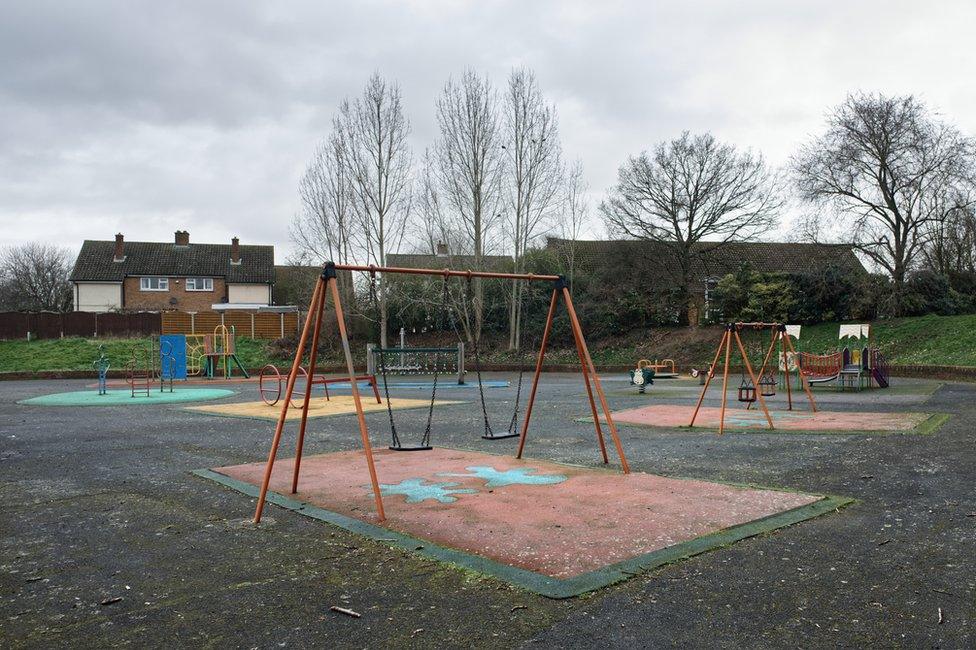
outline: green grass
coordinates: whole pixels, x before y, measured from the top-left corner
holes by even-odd
[[[149,337],[137,338],[107,338],[89,339],[78,337],[60,339],[45,339],[28,342],[24,340],[0,341],[0,372],[28,372],[66,370],[92,370],[92,363],[99,355],[99,346],[104,346],[104,351],[114,369],[124,368],[135,353],[139,354],[140,360],[145,359],[150,341]],[[269,362],[265,341],[240,338],[237,342],[238,355],[246,368],[260,367]]]
[[[879,321],[872,324],[872,337],[892,364],[976,366],[976,315],[944,317],[929,316]],[[72,338],[31,341],[0,341],[0,372],[67,370],[90,370],[101,344],[115,369],[124,367],[137,349],[144,356],[150,340],[146,337],[129,339],[102,338],[98,339]],[[697,364],[700,368],[711,360],[722,333],[719,327],[700,328],[656,328],[616,339],[588,342],[595,364],[634,364],[640,358],[674,358],[681,371]],[[799,350],[817,353],[838,348],[838,323],[803,326]],[[237,341],[239,357],[247,368],[258,368],[269,362],[287,365],[288,358],[274,357],[268,341],[241,338]],[[551,363],[577,363],[575,349],[552,349],[546,359]],[[518,358],[503,352],[482,351],[482,362],[517,362]],[[335,363],[340,361],[337,350],[323,351],[321,363]],[[753,335],[743,335],[750,352],[758,347],[758,339]],[[353,342],[353,350],[361,351],[365,345]],[[469,368],[473,370],[473,359],[468,359]],[[522,359],[531,360],[530,354],[524,354]]]
[[[891,363],[903,365],[919,364],[926,365],[976,366],[976,315],[950,316],[928,316],[878,321],[872,324],[872,338]],[[838,323],[802,327],[800,349],[805,351],[818,352],[837,347]]]

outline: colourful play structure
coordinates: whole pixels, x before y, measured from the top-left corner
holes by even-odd
[[[853,342],[836,351],[824,354],[814,354],[801,351],[798,356],[801,373],[811,385],[826,385],[831,384],[843,390],[859,390],[876,387],[885,388],[889,386],[889,365],[880,350],[872,343],[869,324],[845,324],[840,326],[838,338],[840,342],[853,337]],[[796,338],[799,338],[799,326],[790,326],[796,328]]]
[[[249,374],[237,355],[236,350],[236,334],[233,327],[229,328],[223,325],[217,325],[212,334],[201,334],[179,335],[185,339],[185,376],[200,376],[213,379],[219,374],[225,379],[233,377],[233,369],[235,365],[239,368],[244,378],[248,378]]]

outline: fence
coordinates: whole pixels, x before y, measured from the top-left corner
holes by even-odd
[[[280,313],[227,311],[223,312],[162,312],[162,334],[212,334],[216,326],[223,325],[229,328],[233,327],[236,334],[241,337],[269,339],[283,338],[298,332],[300,315],[296,312]]]
[[[161,322],[159,313],[146,312],[132,313],[110,313],[76,312],[59,313],[47,312],[0,312],[0,339],[18,339],[59,338],[65,336],[78,336],[87,337],[140,335],[159,334]]]
[[[68,312],[64,313],[42,312],[0,312],[0,340],[58,338],[69,336],[89,337],[112,336],[141,336],[157,334],[181,334],[212,333],[215,327],[221,324],[234,327],[237,334],[242,337],[273,339],[288,336],[297,332],[299,325],[299,313],[203,312],[146,312],[124,313]]]

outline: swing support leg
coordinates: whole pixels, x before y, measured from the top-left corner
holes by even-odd
[[[325,284],[321,278],[316,284],[309,309],[286,386],[285,397],[277,423],[256,507],[254,518],[254,524],[260,523],[273,469],[297,376],[299,367],[317,307],[324,296]]]
[[[758,384],[747,354],[737,330],[733,332],[736,343],[742,357],[743,362],[748,373],[753,386],[756,390],[756,394],[762,408],[770,430],[774,430],[774,426],[764,398],[761,392],[758,388]]]
[[[724,347],[728,344],[729,330],[726,329],[721,340],[711,364],[707,370],[706,380],[701,392],[690,422],[687,426],[693,427],[710,384],[714,376],[714,371]],[[727,382],[727,369],[725,370],[723,385]]]
[[[305,435],[313,382],[315,376],[317,357],[325,300],[324,291],[315,310],[315,323],[312,337],[304,399],[296,447],[296,452],[291,489],[291,493],[295,494],[297,490]],[[328,399],[328,393],[327,383],[324,385]]]
[[[586,344],[565,278],[560,277],[556,281],[541,342],[517,452],[515,458],[522,458],[533,407],[558,299],[562,295],[569,317],[589,396],[594,417],[594,422],[604,460],[608,462],[600,422],[599,414],[596,410],[592,391],[595,390],[603,411],[606,423],[620,460],[623,473],[630,473],[629,465],[623,450],[608,404]]]

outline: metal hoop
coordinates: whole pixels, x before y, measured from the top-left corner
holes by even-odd
[[[279,401],[281,393],[281,374],[275,365],[271,364],[267,364],[260,372],[259,379],[259,391],[262,401],[269,406],[273,406]],[[265,385],[266,377],[269,385]]]

